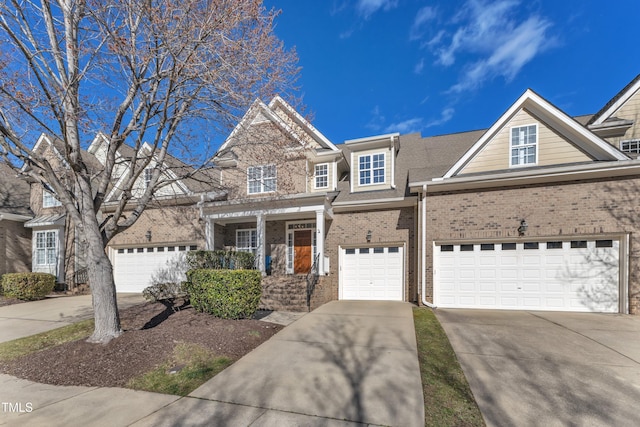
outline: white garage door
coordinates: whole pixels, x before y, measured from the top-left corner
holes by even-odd
[[[155,246],[153,247],[122,248],[115,250],[114,259],[113,258],[114,278],[117,292],[140,292],[150,284],[153,275],[161,274],[162,270],[166,270],[172,265],[175,260],[184,255],[187,250],[195,250],[197,246]]]
[[[434,249],[434,264],[435,304],[440,307],[510,309],[569,311],[619,312],[619,241],[614,240],[578,241],[565,241],[437,245]]]
[[[341,282],[340,299],[349,300],[394,300],[403,301],[404,266],[403,247],[399,246],[388,246],[386,247],[367,247],[342,249],[340,276]]]

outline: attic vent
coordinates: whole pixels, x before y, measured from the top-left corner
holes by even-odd
[[[640,152],[640,139],[636,139],[632,140],[620,141],[620,149],[622,152],[639,154]]]

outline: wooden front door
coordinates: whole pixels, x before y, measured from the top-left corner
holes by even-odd
[[[294,274],[305,274],[309,273],[311,269],[312,251],[312,239],[311,230],[298,230],[294,232]]]

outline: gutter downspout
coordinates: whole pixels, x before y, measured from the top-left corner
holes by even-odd
[[[421,237],[421,246],[422,260],[421,264],[422,284],[422,289],[421,300],[424,305],[431,308],[436,308],[436,305],[426,301],[426,262],[427,258],[426,245],[427,240],[426,231],[427,217],[426,212],[427,202],[426,204],[427,189],[427,185],[425,184],[423,185],[422,194],[423,198],[422,201],[422,205],[421,220],[422,224]]]

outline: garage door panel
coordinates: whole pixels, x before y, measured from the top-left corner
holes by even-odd
[[[162,247],[160,251],[155,247],[128,248],[116,250],[113,257],[114,277],[117,292],[142,292],[142,290],[151,284],[153,276],[159,274],[162,270],[166,270],[171,268],[175,269],[177,260],[182,257],[189,248],[188,246],[182,251],[178,250],[178,246],[172,246],[170,252],[169,247]]]
[[[355,250],[342,250],[342,267],[340,271],[340,299],[368,300],[397,300],[402,301],[403,295],[404,260],[402,247],[391,246],[387,247],[359,248]],[[451,277],[452,282],[456,277]]]
[[[619,241],[591,241],[585,245],[582,241],[546,242],[535,242],[511,244],[486,244],[462,245],[466,249],[473,247],[473,251],[461,249],[461,245],[448,245],[444,252],[436,245],[434,254],[435,302],[442,307],[464,307],[518,309],[617,312],[619,304]]]

